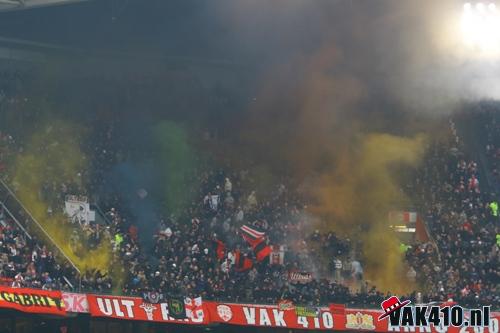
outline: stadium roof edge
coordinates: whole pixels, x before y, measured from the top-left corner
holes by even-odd
[[[93,0],[0,0],[0,12],[24,10],[50,6],[54,6],[67,5],[79,2],[89,1]]]

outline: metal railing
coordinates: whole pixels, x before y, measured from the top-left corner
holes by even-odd
[[[9,186],[0,178],[0,203],[2,208],[11,216],[14,221],[27,235],[31,239],[32,237],[27,230],[38,231],[49,244],[47,244],[49,248],[52,248],[62,255],[65,260],[70,264],[77,274],[79,280],[78,291],[82,290],[81,289],[82,274],[80,270],[66,253],[58,246],[56,241],[52,237],[24,205]],[[67,284],[74,290],[73,284],[69,283]],[[69,280],[64,276],[64,281],[69,282]]]
[[[16,224],[25,234],[30,240],[32,239],[31,235],[29,233],[24,227],[17,219],[14,215],[5,205],[1,200],[0,203],[1,208],[2,206],[2,211],[8,214],[9,216]]]

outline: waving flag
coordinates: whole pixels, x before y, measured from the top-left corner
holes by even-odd
[[[267,245],[264,239],[261,239],[253,248],[257,261],[262,261],[270,255],[272,251],[271,246]]]
[[[253,247],[257,245],[260,241],[262,241],[265,236],[265,233],[252,228],[246,225],[243,225],[240,229],[242,233],[242,237]]]
[[[242,272],[250,269],[253,267],[253,263],[251,259],[249,259],[245,256],[238,250],[234,251],[235,257],[235,270],[239,272]]]
[[[271,254],[272,250],[270,246],[266,244],[265,239],[265,233],[252,228],[246,225],[244,225],[240,228],[242,232],[242,236],[246,242],[250,244],[256,256],[257,261],[262,261],[266,258]]]

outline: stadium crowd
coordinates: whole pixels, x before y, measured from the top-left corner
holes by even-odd
[[[428,291],[430,299],[452,299],[460,304],[471,306],[490,304],[498,308],[500,301],[499,283],[500,279],[500,242],[497,236],[500,232],[497,209],[491,203],[495,200],[494,196],[481,191],[480,176],[477,163],[461,151],[460,141],[453,122],[451,122],[451,138],[447,144],[435,144],[429,150],[425,163],[417,179],[417,184],[422,190],[420,200],[425,208],[425,219],[439,251],[439,262],[428,260],[433,257],[426,255],[424,250],[420,248],[417,276],[422,274],[421,279],[429,282],[430,290]]]
[[[32,288],[70,290],[78,286],[70,284],[66,276],[70,278],[74,277],[74,272],[68,263],[64,264],[64,260],[58,260],[57,255],[50,251],[44,243],[29,235],[7,215],[5,211],[1,208],[0,213],[0,280],[2,284],[6,284],[15,287],[28,287]]]
[[[148,291],[172,295],[201,296],[206,299],[262,303],[275,303],[280,299],[287,299],[299,304],[344,303],[351,306],[377,306],[387,296],[363,281],[362,255],[354,251],[354,243],[333,233],[308,232],[307,204],[290,180],[282,180],[271,193],[262,194],[255,190],[253,175],[247,170],[227,166],[223,168],[208,167],[195,170],[190,178],[200,185],[191,204],[178,215],[158,216],[153,222],[157,227],[151,238],[144,241],[141,224],[127,206],[127,201],[119,195],[102,197],[100,204],[105,211],[105,223],[69,223],[73,231],[69,241],[77,253],[82,247],[93,249],[104,241],[112,245],[112,262],[108,272],[92,271],[79,276],[31,233],[29,237],[3,210],[0,219],[0,277],[10,285],[52,289],[77,289],[138,295]],[[500,308],[500,258],[499,241],[500,227],[495,198],[481,191],[479,166],[462,152],[454,126],[451,122],[451,139],[445,143],[436,143],[430,147],[424,164],[416,178],[416,199],[422,202],[422,209],[433,241],[414,245],[405,252],[410,267],[408,277],[416,280],[422,291],[404,297],[424,302],[454,300],[465,306],[490,304]],[[39,195],[52,205],[48,209],[61,211],[66,193],[99,197],[95,193],[106,180],[105,174],[117,161],[125,159],[112,125],[108,125],[85,149],[93,152],[93,180],[83,188],[80,181],[60,183],[46,183]],[[263,233],[264,245],[286,245],[283,263],[279,262],[279,248],[277,263],[267,257],[259,259],[253,245],[242,237],[244,225]],[[0,132],[0,177],[8,182],[8,164],[23,147],[11,134]],[[12,102],[8,90],[1,90],[0,103]],[[294,281],[289,272],[301,273],[302,281]],[[352,285],[361,286],[353,292]],[[489,153],[499,150],[492,146]]]
[[[241,182],[253,183],[247,171],[233,173],[206,171],[195,174],[202,184],[201,189],[185,216],[162,218],[158,220],[158,228],[152,240],[154,244],[151,255],[143,249],[139,240],[137,227],[127,222],[133,220],[133,216],[126,216],[127,209],[117,196],[106,205],[113,205],[106,213],[107,225],[92,223],[76,224],[66,221],[74,229],[70,240],[73,247],[84,246],[94,249],[101,241],[113,244],[113,267],[121,267],[121,275],[114,272],[88,272],[80,278],[68,265],[61,274],[59,265],[52,258],[49,265],[37,265],[37,255],[21,260],[15,271],[9,268],[14,257],[5,258],[3,276],[15,286],[37,287],[39,283],[34,281],[52,281],[52,285],[40,284],[42,286],[65,289],[81,284],[82,289],[106,293],[117,292],[113,277],[125,278],[122,293],[139,295],[146,291],[153,291],[178,295],[201,295],[205,298],[236,301],[274,303],[277,299],[286,298],[302,304],[324,304],[330,301],[333,294],[337,301],[366,303],[368,292],[373,297],[373,306],[384,296],[373,288],[358,295],[351,293],[344,283],[360,272],[350,268],[350,242],[339,238],[334,233],[322,234],[317,231],[304,239],[306,217],[303,211],[304,202],[282,184],[278,185],[270,200],[260,201],[255,190],[245,194],[241,189]],[[271,265],[268,257],[260,263],[256,260],[250,246],[241,236],[240,227],[245,224],[264,232],[268,243],[288,245],[283,265]],[[41,250],[45,259],[47,250],[35,242],[24,242],[28,238],[10,221],[2,231],[13,243],[20,242],[24,252],[34,253]],[[64,196],[73,185],[68,183],[45,185],[42,196],[51,197],[54,191],[62,204],[53,210],[62,210]],[[235,249],[248,254],[248,259],[252,260],[252,267],[241,271],[235,270]],[[288,274],[291,270],[306,274],[306,283],[290,283]],[[333,258],[324,269],[313,258],[318,258],[318,252],[329,254]],[[314,272],[327,275],[330,268],[338,274],[330,274],[331,279],[312,278]],[[223,244],[224,258],[218,257],[216,240]],[[14,143],[3,150],[16,150]],[[340,262],[341,267],[335,266],[334,261]],[[52,252],[47,252],[48,257],[53,257]],[[114,159],[106,159],[109,164]]]

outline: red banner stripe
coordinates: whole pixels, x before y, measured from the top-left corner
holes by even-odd
[[[185,319],[175,319],[169,316],[167,303],[152,304],[144,302],[141,298],[133,297],[106,296],[100,295],[94,295],[88,294],[87,298],[90,314],[96,317],[105,317],[118,319],[133,320],[161,322],[168,323],[191,324],[201,325],[209,323],[208,317],[204,311],[192,311],[192,317]],[[200,309],[203,310],[203,302]]]
[[[0,308],[8,308],[30,313],[61,315],[66,315],[65,305],[60,291],[49,291],[37,289],[17,288],[6,287],[0,286]]]
[[[332,312],[329,308],[319,308],[319,313],[317,317],[299,317],[294,310],[279,310],[277,305],[265,305],[243,304],[221,303],[206,301],[204,304],[212,322],[222,323],[243,326],[252,326],[282,328],[309,330],[338,330],[343,331],[362,330],[366,330],[378,332],[409,332],[424,333],[428,332],[425,328],[389,327],[388,320],[378,321],[378,317],[383,313],[382,311],[368,310],[346,309],[344,314]],[[478,333],[472,328],[449,327],[438,331],[431,325],[430,330],[431,333]],[[498,333],[500,317],[500,313],[491,313],[490,328],[485,328],[480,332],[485,333]]]

